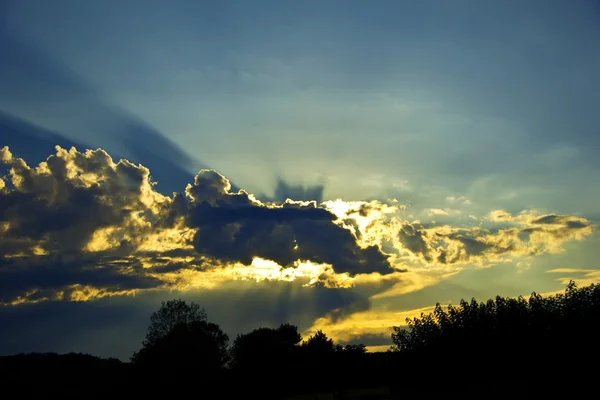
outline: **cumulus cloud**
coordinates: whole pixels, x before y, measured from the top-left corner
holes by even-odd
[[[319,207],[315,201],[301,201],[287,200],[280,204],[263,204],[244,191],[231,194],[228,179],[214,171],[203,170],[197,175],[193,185],[189,184],[185,192],[191,200],[186,218],[187,225],[197,229],[193,242],[196,251],[223,260],[248,264],[256,257],[272,260],[285,267],[291,266],[298,260],[306,260],[319,264],[331,264],[336,272],[352,275],[376,272],[384,274],[393,272],[387,257],[376,245],[363,248],[357,246],[355,238],[347,229],[334,223],[336,216],[326,209]]]
[[[376,245],[360,246],[352,232],[336,222],[337,216],[314,201],[287,200],[281,203],[263,203],[245,191],[232,192],[229,180],[214,170],[201,170],[183,192],[167,196],[156,192],[148,169],[125,160],[115,161],[102,149],[80,152],[56,147],[56,153],[34,168],[24,160],[13,156],[8,147],[0,149],[0,160],[9,167],[9,175],[3,178],[0,190],[0,255],[2,259],[2,299],[4,303],[59,299],[75,300],[163,288],[209,287],[219,281],[238,278],[289,280],[302,277],[312,284],[345,287],[344,281],[360,274],[388,274],[394,271],[388,256]]]
[[[496,210],[487,215],[483,222],[493,222],[491,228],[480,225],[469,227],[459,227],[447,225],[439,225],[427,226],[419,221],[402,223],[398,235],[398,240],[401,247],[427,264],[471,264],[484,265],[491,262],[509,261],[511,257],[529,257],[547,253],[557,253],[563,251],[563,243],[573,240],[582,240],[593,233],[596,227],[583,217],[551,214],[543,214],[533,211],[524,211],[517,215],[513,215],[505,211]]]
[[[410,280],[402,279],[403,272],[423,265],[434,270],[436,266],[475,264],[483,265],[519,256],[527,257],[549,252],[559,252],[566,241],[584,239],[596,229],[586,218],[525,211],[517,215],[496,211],[474,221],[476,226],[439,225],[415,220],[399,202],[321,200],[322,191],[316,189],[313,200],[306,192],[300,193],[305,199],[287,198],[281,201],[261,201],[244,190],[233,191],[229,180],[215,170],[201,170],[181,192],[166,195],[158,192],[147,168],[124,160],[116,162],[103,149],[80,151],[57,147],[56,152],[37,166],[30,166],[24,160],[13,155],[8,147],[0,148],[0,160],[9,170],[0,182],[0,303],[11,304],[57,300],[75,301],[160,290],[213,289],[233,280],[272,281],[298,281],[301,285],[340,290],[351,289],[362,295],[350,301],[346,311],[341,307],[329,311],[331,320],[356,306],[368,309],[368,299],[382,289],[404,293],[403,284],[413,287]],[[280,192],[293,193],[293,188],[280,188]],[[451,276],[447,271],[435,276]]]

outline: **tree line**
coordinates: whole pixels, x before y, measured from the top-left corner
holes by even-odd
[[[134,353],[131,359],[132,365],[149,368],[155,371],[163,370],[186,369],[201,370],[205,373],[226,369],[235,370],[262,371],[266,374],[305,368],[315,368],[324,369],[349,367],[367,353],[365,345],[338,345],[321,330],[304,340],[295,325],[284,323],[275,328],[261,327],[237,336],[231,343],[227,334],[215,323],[208,321],[206,311],[194,302],[188,303],[180,299],[162,302],[160,309],[152,314],[150,324],[140,350]]]
[[[598,370],[600,351],[600,285],[595,284],[579,288],[571,281],[563,293],[544,297],[534,292],[530,297],[507,298],[498,296],[483,302],[461,300],[459,305],[444,307],[437,303],[433,312],[406,320],[406,325],[393,327],[392,344],[388,352],[368,353],[364,345],[338,345],[321,330],[304,340],[295,325],[285,323],[275,327],[261,327],[236,336],[233,340],[216,324],[209,321],[206,311],[194,302],[188,303],[179,299],[162,302],[160,308],[152,314],[147,332],[140,349],[133,354],[129,364],[91,362],[87,357],[69,357],[78,370],[85,370],[84,365],[94,365],[95,371],[118,371],[105,381],[152,392],[167,388],[172,391],[201,386],[204,397],[214,398],[216,390],[220,397],[239,398],[256,393],[263,398],[282,398],[292,393],[327,391],[334,392],[339,399],[352,388],[383,386],[390,388],[388,398],[397,398],[401,394],[434,391],[469,391],[492,390],[497,394],[526,386],[522,381],[546,387],[554,376],[558,386],[575,385],[580,389],[585,386],[585,377]],[[25,360],[17,357],[4,367],[0,376],[19,375],[32,370],[24,370]],[[56,358],[46,357],[42,369],[51,370],[49,363]],[[94,379],[88,368],[87,383]]]
[[[534,292],[529,297],[507,298],[501,296],[482,302],[461,300],[458,306],[442,307],[438,302],[433,312],[405,320],[407,325],[394,327],[391,337],[393,344],[387,352],[382,354],[367,353],[364,345],[336,345],[322,330],[303,340],[295,325],[283,324],[275,328],[262,327],[238,336],[230,343],[227,335],[215,324],[208,321],[206,313],[199,305],[178,300],[163,302],[159,310],[152,315],[151,323],[141,349],[132,356],[131,363],[157,371],[165,368],[173,370],[175,366],[212,372],[226,370],[246,376],[258,373],[270,377],[296,376],[308,370],[315,377],[310,384],[319,388],[335,386],[334,382],[356,383],[350,377],[355,376],[363,384],[397,379],[398,375],[414,376],[433,368],[444,367],[457,372],[466,371],[473,375],[498,377],[507,372],[507,368],[548,363],[572,364],[572,360],[587,359],[598,365],[598,341],[600,330],[600,286],[595,284],[579,288],[571,281],[563,293],[549,296],[542,296]],[[574,363],[567,372],[580,368],[582,373],[587,372],[587,363]]]
[[[600,351],[598,340],[600,336],[600,285],[594,284],[580,288],[571,280],[563,293],[547,296],[533,292],[529,297],[507,298],[499,296],[481,303],[473,299],[469,302],[462,300],[458,306],[450,305],[445,309],[438,303],[432,313],[406,320],[407,327],[394,327],[392,350],[402,356],[403,364],[413,366],[450,361],[454,368],[468,370],[472,373],[476,371],[483,375],[500,371],[509,366],[517,366],[536,369],[542,366],[563,366],[563,374],[576,373],[585,374],[598,366]],[[472,369],[476,364],[477,370]]]

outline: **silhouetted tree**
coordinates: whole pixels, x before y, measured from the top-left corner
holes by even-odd
[[[289,323],[285,323],[280,325],[277,329],[277,334],[281,341],[284,348],[291,348],[301,342],[302,337],[298,331],[298,327]]]
[[[293,349],[302,339],[296,326],[288,324],[283,324],[276,328],[270,328],[262,327],[245,334],[239,334],[234,341],[230,351],[233,367],[242,369],[257,368],[268,370],[287,368],[292,364]]]
[[[335,347],[335,351],[332,369],[335,370],[338,377],[341,381],[346,381],[350,376],[360,375],[366,380],[365,371],[367,369],[373,369],[373,366],[378,366],[375,364],[368,364],[366,347],[362,344],[352,345],[345,345],[337,344]]]
[[[207,321],[206,312],[194,303],[188,304],[181,300],[172,300],[162,304],[160,309],[152,315],[146,338],[141,349],[133,355],[131,362],[138,365],[174,369],[189,368],[209,370],[217,370],[223,367],[228,361],[229,354],[228,350],[229,338],[218,325]]]
[[[175,299],[167,301],[163,301],[159,310],[153,313],[150,318],[151,322],[148,328],[143,345],[147,346],[151,345],[159,339],[167,335],[177,324],[189,324],[196,321],[207,321],[207,315],[204,309],[197,304],[193,302],[188,303],[180,299]]]
[[[318,330],[315,334],[309,337],[306,341],[302,343],[302,350],[306,358],[307,362],[319,368],[330,368],[333,361],[333,358],[336,351],[336,347],[332,339],[328,338],[326,334],[322,330]]]
[[[302,360],[303,370],[311,370],[315,372],[315,376],[312,385],[315,389],[324,390],[335,382],[336,391],[340,390],[338,386],[337,375],[334,379],[332,383],[332,374],[336,375],[339,371],[334,370],[334,358],[336,351],[336,347],[332,339],[328,338],[323,331],[319,330],[302,343],[299,349],[300,355],[300,359]]]

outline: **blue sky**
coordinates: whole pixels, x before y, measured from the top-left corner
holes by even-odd
[[[600,220],[598,175],[600,76],[600,8],[596,1],[288,1],[68,1],[0,0],[0,45],[5,56],[0,65],[0,111],[20,123],[4,130],[11,153],[33,165],[54,152],[51,141],[73,142],[148,166],[163,195],[183,190],[201,168],[214,168],[238,186],[262,199],[285,200],[277,189],[278,179],[291,187],[283,191],[297,200],[313,200],[298,187],[323,187],[319,200],[370,201],[404,205],[402,221],[417,221],[427,228],[443,225],[470,229],[491,222],[484,218],[497,209],[511,213],[514,224],[531,225],[534,213],[582,218],[591,228]],[[475,295],[482,299],[498,294],[515,295],[558,290],[564,285],[560,278],[596,279],[598,238],[594,228],[584,234],[557,234],[540,250],[525,257],[514,252],[502,262],[488,257],[482,265],[465,264],[456,269],[438,265],[422,268],[406,260],[399,262],[411,274],[393,295],[377,296],[390,288],[352,288],[369,303],[357,313],[392,311],[402,312]],[[231,331],[288,318],[276,313],[269,322],[229,315],[216,292],[195,294]],[[109,299],[134,308],[142,326],[153,303],[125,296]],[[335,327],[314,322],[327,313],[316,306],[310,313],[293,315],[307,329],[314,326]],[[104,348],[110,354],[110,345],[82,330],[76,333],[84,349]],[[288,302],[298,305],[315,295],[294,288]],[[41,137],[38,149],[23,133],[37,131]],[[255,286],[248,290],[265,291],[264,306],[268,308],[270,289]],[[137,325],[123,351],[141,335]],[[28,343],[16,341],[13,348],[27,349]],[[89,307],[99,307],[103,300],[91,300]],[[21,314],[4,310],[5,318]]]

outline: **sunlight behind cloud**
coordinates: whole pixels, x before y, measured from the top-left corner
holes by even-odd
[[[7,210],[0,215],[0,254],[8,262],[3,270],[6,279],[14,279],[15,284],[3,296],[2,303],[50,300],[82,300],[137,293],[142,291],[211,289],[233,280],[299,282],[305,287],[318,286],[333,289],[361,290],[365,287],[380,287],[379,293],[372,293],[373,299],[404,295],[435,284],[473,266],[490,267],[497,263],[517,262],[525,265],[530,257],[561,252],[565,243],[584,240],[597,229],[589,220],[578,216],[539,213],[535,210],[524,210],[514,215],[502,210],[493,210],[480,217],[474,216],[465,223],[461,215],[433,207],[423,210],[422,217],[448,217],[442,222],[415,219],[399,201],[315,201],[287,199],[281,202],[263,202],[244,190],[233,192],[231,182],[216,170],[202,169],[182,192],[166,196],[156,192],[148,169],[125,160],[115,162],[103,149],[80,151],[72,147],[68,151],[57,146],[55,153],[35,167],[30,167],[23,158],[14,157],[8,147],[0,148],[0,159],[9,168],[8,183],[0,191],[0,199]],[[51,286],[42,284],[34,278],[40,271],[56,277]]]
[[[253,259],[251,265],[247,266],[243,266],[237,265],[233,267],[233,272],[235,279],[260,281],[265,280],[286,281],[290,282],[299,279],[307,282],[302,286],[309,286],[321,283],[326,287],[338,287],[345,288],[353,286],[353,279],[347,274],[336,274],[331,265],[325,264],[316,264],[309,261],[296,261],[292,267],[285,268],[273,261],[262,259],[257,257]]]
[[[391,205],[376,200],[370,201],[346,201],[338,199],[333,201],[326,201],[322,202],[323,206],[337,216],[336,222],[353,233],[357,241],[362,247],[366,247],[375,245],[383,247],[385,241],[393,241],[398,227],[400,223],[399,215],[406,207],[394,201],[390,201]]]

